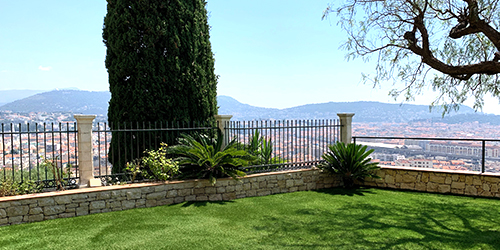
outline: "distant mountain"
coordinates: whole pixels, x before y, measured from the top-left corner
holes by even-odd
[[[310,104],[283,109],[257,107],[241,103],[229,96],[218,96],[219,114],[226,114],[233,115],[233,120],[274,120],[297,119],[337,119],[337,113],[354,113],[353,122],[390,122],[403,123],[412,121],[429,120],[450,123],[478,121],[483,122],[500,122],[500,116],[490,115],[485,115],[481,113],[475,113],[473,109],[463,105],[458,112],[449,114],[442,118],[442,111],[436,108],[430,113],[428,105],[398,104],[392,104],[376,102],[334,102],[315,104]],[[56,90],[37,94],[0,106],[0,111],[11,111],[17,113],[39,112],[54,113],[62,112],[67,113],[93,114],[106,116],[110,95],[109,91],[96,92],[76,90]]]
[[[240,103],[231,97],[225,96],[218,96],[219,114],[233,114],[233,120],[247,120],[274,119],[278,120],[287,119],[337,119],[337,113],[354,113],[353,122],[392,122],[403,123],[418,119],[441,119],[442,115],[442,109],[436,108],[429,112],[429,106],[425,105],[401,104],[392,104],[376,102],[368,102],[364,101],[356,102],[333,102],[317,104],[309,104],[290,108],[282,109],[260,108]],[[463,105],[458,112],[450,114],[449,116],[460,114],[474,114],[474,109]],[[483,114],[475,113],[479,116]]]
[[[45,92],[44,90],[0,90],[0,106],[4,105],[11,102],[21,99],[40,93]]]
[[[41,93],[34,95],[0,106],[0,111],[10,111],[18,113],[41,112],[51,113],[60,112],[67,112],[79,114],[87,114],[106,115],[107,111],[108,103],[110,99],[110,92],[106,91],[97,92],[76,90],[55,90],[53,91]]]

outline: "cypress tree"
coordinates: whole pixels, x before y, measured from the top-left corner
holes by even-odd
[[[111,129],[134,129],[148,123],[165,124],[169,122],[184,122],[201,121],[213,125],[214,116],[217,112],[216,95],[217,78],[214,72],[214,60],[209,39],[209,28],[207,20],[206,2],[202,0],[107,0],[107,14],[104,19],[103,40],[107,48],[105,63],[109,76],[109,85],[111,96],[108,111],[108,119]],[[142,132],[124,134],[114,131],[111,143],[109,157],[114,173],[122,172],[126,163],[140,156],[145,150],[160,145],[156,143],[152,146],[145,142],[151,141],[151,135]]]

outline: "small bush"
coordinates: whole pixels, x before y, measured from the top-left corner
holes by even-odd
[[[132,162],[133,163],[127,163],[127,170],[133,174],[133,182],[139,173],[146,179],[151,179],[161,181],[165,181],[171,179],[179,173],[179,165],[174,159],[168,158],[166,152],[167,148],[167,144],[162,143],[160,148],[157,150],[149,150],[145,151],[145,156]]]

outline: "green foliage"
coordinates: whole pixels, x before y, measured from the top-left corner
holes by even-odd
[[[132,182],[134,181],[138,174],[141,174],[143,178],[164,181],[171,179],[179,173],[179,166],[177,162],[167,156],[167,144],[162,143],[160,148],[157,150],[148,150],[145,152],[145,156],[131,163],[128,162],[126,170],[132,172],[133,176]]]
[[[402,95],[406,101],[414,100],[415,96],[435,91],[434,101],[430,105],[442,105],[445,113],[460,107],[459,105],[468,99],[472,99],[476,110],[482,108],[484,96],[489,94],[500,99],[500,65],[498,61],[500,57],[500,32],[500,0],[486,0],[472,1],[452,0],[448,1],[436,0],[423,1],[417,0],[390,0],[386,1],[370,0],[365,1],[345,0],[332,3],[325,12],[324,17],[334,12],[339,25],[345,30],[347,38],[341,48],[345,50],[347,59],[361,58],[366,61],[376,60],[372,74],[365,72],[362,79],[374,85],[393,83],[396,87],[389,93],[395,98]]]
[[[107,8],[108,12],[104,20],[103,40],[107,48],[105,64],[109,74],[109,84],[111,95],[108,112],[108,118],[112,129],[123,128],[123,122],[131,122],[129,129],[137,129],[137,123],[150,122],[189,122],[194,121],[207,122],[212,125],[217,112],[216,93],[217,77],[214,72],[214,59],[209,38],[209,29],[204,0],[183,1],[179,0],[168,1],[158,0],[139,1],[135,0],[108,0]],[[147,149],[155,149],[154,144],[142,143],[151,139],[173,144],[176,138],[158,137],[146,132],[123,133],[115,132],[112,138],[109,157],[114,173],[122,173],[126,163],[143,156],[135,152],[143,152]]]
[[[197,134],[193,135],[183,134],[178,140],[178,145],[169,147],[167,153],[178,156],[175,160],[179,162],[183,178],[208,178],[213,185],[216,183],[216,179],[222,177],[229,176],[236,180],[246,174],[238,168],[246,166],[256,158],[246,150],[238,149],[238,145],[234,139],[229,142],[226,146],[223,146],[224,137],[219,129],[217,136],[213,137],[203,134]]]
[[[381,178],[373,173],[373,171],[379,169],[378,164],[371,162],[371,158],[368,158],[370,154],[374,151],[373,149],[366,151],[367,147],[359,144],[348,144],[347,146],[342,142],[337,142],[337,143],[329,146],[329,151],[325,153],[322,157],[326,162],[318,166],[318,167],[331,173],[340,175],[346,188],[350,188],[354,187],[356,181],[363,182],[366,177],[377,178]]]
[[[273,157],[273,144],[271,139],[267,139],[260,135],[260,131],[256,130],[250,139],[248,144],[243,146],[249,153],[257,158],[249,164],[254,166],[265,165],[275,165],[272,167],[278,167],[280,166],[275,164],[285,163],[285,160],[278,157]],[[263,168],[267,169],[271,168],[271,166],[263,167]]]
[[[43,191],[43,185],[32,180],[27,180],[21,183],[15,182],[11,180],[7,180],[0,182],[0,197],[7,196],[21,195],[25,194],[38,193]]]

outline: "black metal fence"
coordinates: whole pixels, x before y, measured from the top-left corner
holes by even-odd
[[[98,123],[94,125],[93,132],[93,146],[94,176],[101,179],[104,184],[120,181],[129,180],[131,177],[126,174],[113,171],[113,158],[116,164],[126,164],[126,163],[143,156],[144,149],[151,148],[159,148],[161,143],[166,143],[171,145],[180,134],[185,133],[213,131],[217,128],[198,122],[185,123],[181,122],[170,122],[165,123],[157,122],[125,122],[118,125],[113,130],[109,123]],[[126,147],[112,147],[111,142],[112,137],[115,137],[116,145],[129,145]],[[128,159],[120,161],[116,159]],[[123,169],[124,165],[119,168]]]
[[[309,168],[317,164],[322,161],[321,156],[328,150],[328,146],[340,140],[340,131],[341,125],[339,120],[287,120],[283,121],[231,121],[225,124],[225,132],[227,140],[235,138],[240,143],[246,145],[251,145],[257,130],[259,136],[265,141],[270,142],[272,149],[269,159],[260,164],[246,168],[247,173],[276,171],[305,168]]]
[[[40,184],[45,188],[57,187],[60,183],[66,186],[74,187],[78,178],[77,153],[77,132],[76,123],[35,123],[3,124],[2,122],[0,134],[0,182],[4,182],[23,183],[27,181],[31,181]]]
[[[472,139],[442,138],[396,137],[378,137],[354,136],[352,142],[366,145],[375,150],[372,156],[373,160],[380,161],[381,165],[388,165],[410,167],[451,170],[460,171],[471,171],[483,173],[487,172],[492,173],[500,173],[500,140],[494,139]]]

